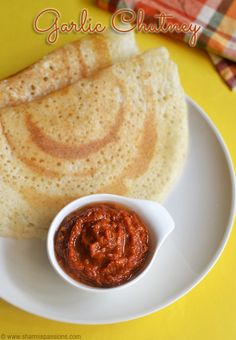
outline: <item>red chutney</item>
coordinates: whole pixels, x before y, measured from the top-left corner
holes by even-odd
[[[118,286],[128,281],[138,273],[144,264],[149,248],[149,233],[145,225],[136,213],[120,205],[112,203],[97,203],[85,206],[75,211],[65,218],[61,224],[55,236],[55,254],[60,265],[66,273],[76,280],[96,287],[111,287]]]

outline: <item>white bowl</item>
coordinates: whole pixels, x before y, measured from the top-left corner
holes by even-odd
[[[144,276],[152,264],[160,248],[167,237],[174,229],[174,221],[166,209],[161,205],[154,201],[134,199],[110,194],[94,194],[77,199],[67,205],[57,214],[52,222],[48,232],[47,243],[47,250],[49,259],[56,272],[66,281],[78,288],[92,292],[101,292],[122,289],[134,284]],[[141,271],[131,280],[119,286],[108,288],[103,288],[90,286],[75,280],[65,272],[59,264],[56,257],[54,247],[54,240],[55,234],[65,217],[74,211],[87,205],[96,202],[112,202],[120,204],[136,212],[144,222],[148,228],[150,236],[150,247],[147,259],[146,259],[145,264]]]

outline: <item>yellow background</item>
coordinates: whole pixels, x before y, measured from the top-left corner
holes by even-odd
[[[230,239],[224,252],[217,264],[205,279],[187,295],[172,305],[161,311],[137,320],[111,325],[91,326],[73,325],[51,321],[28,314],[0,300],[0,333],[13,334],[80,334],[82,339],[96,340],[105,339],[128,339],[195,340],[204,339],[221,340],[236,340],[236,230],[233,230]],[[85,6],[94,20],[108,24],[109,14],[99,9],[89,0],[33,0],[0,0],[0,79],[8,76],[32,63],[50,51],[66,42],[78,38],[78,34],[69,34],[60,36],[58,43],[52,46],[46,44],[44,35],[36,34],[32,28],[32,20],[39,10],[49,7],[55,7],[61,12],[63,21],[77,21],[79,10]],[[178,64],[182,83],[187,93],[207,112],[218,128],[227,144],[234,162],[236,161],[236,135],[235,131],[236,123],[236,93],[232,93],[222,81],[212,65],[205,52],[191,48],[182,43],[174,41],[162,35],[138,34],[136,39],[141,50],[163,45],[167,47],[174,61]]]

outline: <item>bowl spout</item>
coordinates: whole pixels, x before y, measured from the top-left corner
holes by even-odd
[[[175,224],[173,219],[170,214],[165,207],[158,203],[154,201],[142,200],[136,200],[137,207],[141,216],[149,226],[151,234],[152,239],[156,240],[156,247],[160,247],[167,237],[175,228]]]

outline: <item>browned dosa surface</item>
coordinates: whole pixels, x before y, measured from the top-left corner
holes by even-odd
[[[179,82],[177,67],[170,59],[167,51],[162,48],[152,50],[121,63],[118,63],[72,85],[34,101],[13,107],[8,107],[0,111],[0,236],[33,237],[45,236],[51,220],[61,207],[77,197],[100,192],[118,194],[133,197],[162,201],[178,176],[183,165],[187,148],[187,112],[184,94]]]
[[[0,108],[30,101],[34,99],[45,95],[69,85],[85,77],[89,76],[97,71],[114,63],[124,60],[137,53],[137,49],[134,36],[134,33],[120,34],[110,31],[107,33],[98,35],[90,34],[79,40],[67,44],[61,48],[57,49],[34,64],[26,69],[4,80],[0,81]]]

